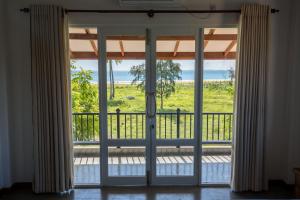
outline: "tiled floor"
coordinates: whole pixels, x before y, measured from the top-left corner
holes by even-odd
[[[19,190],[11,192],[7,194],[0,195],[0,199],[7,200],[88,200],[86,199],[93,200],[197,200],[204,199],[202,200],[224,199],[224,200],[231,199],[290,199],[294,198],[292,190],[281,187],[272,189],[268,192],[258,193],[232,193],[229,188],[211,188],[189,187],[130,187],[124,188],[117,187],[113,188],[93,189],[75,189],[69,193],[61,194],[44,194],[36,195],[32,193],[30,189],[24,190]]]
[[[202,156],[202,183],[229,183],[230,179],[231,167],[231,157],[226,155],[216,155],[212,156]],[[157,166],[157,176],[186,176],[193,175],[193,171],[194,167],[193,162],[193,156],[161,156],[156,158]],[[108,164],[109,162],[109,176],[145,176],[145,161],[144,157],[134,157],[125,156],[121,157],[109,157]],[[86,184],[93,183],[100,184],[100,164],[99,157],[78,157],[74,159],[75,184]]]

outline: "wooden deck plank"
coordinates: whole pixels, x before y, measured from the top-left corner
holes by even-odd
[[[223,162],[221,158],[220,160],[220,156],[212,156],[218,163],[222,163]]]
[[[174,157],[177,163],[183,163],[181,164],[185,163],[181,156],[176,156]]]
[[[140,159],[139,161],[139,157],[134,157],[132,158],[133,160],[133,164],[141,164]]]
[[[215,155],[202,156],[202,181],[209,183],[220,183],[229,182],[230,180],[231,165],[230,164],[231,159],[230,156],[224,155],[219,156]],[[179,174],[182,175],[189,175],[193,174],[193,161],[192,156],[166,156],[162,157],[157,157],[157,173],[161,176],[168,175],[175,176]],[[74,162],[74,178],[76,184],[83,183],[100,183],[100,157],[77,157],[73,160]],[[132,157],[127,157],[123,158],[115,157],[110,157],[108,158],[110,173],[116,176],[124,175],[129,176],[137,175],[144,176],[145,174],[145,158],[141,156],[134,156]],[[120,165],[118,164],[123,163]]]
[[[87,160],[86,164],[94,164],[93,159],[94,161],[93,157],[88,157]]]
[[[145,164],[146,162],[145,161],[145,157],[138,157],[141,163],[141,164]]]
[[[87,163],[87,157],[82,157],[80,164],[82,165],[86,165]]]
[[[94,157],[94,164],[98,164],[96,165],[100,164],[100,158],[98,157]]]
[[[127,157],[128,164],[134,164],[134,162],[133,157]]]
[[[75,165],[79,165],[81,160],[81,158],[77,158],[79,157],[75,158],[73,159],[75,159],[74,164]]]
[[[212,163],[217,163],[217,159],[216,161],[212,156],[207,156],[207,157],[210,161]]]

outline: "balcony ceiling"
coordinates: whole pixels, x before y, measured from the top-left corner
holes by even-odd
[[[237,37],[237,28],[210,28],[204,30],[204,58],[212,60],[235,59],[237,44],[236,45]],[[127,59],[145,59],[145,36],[121,36],[110,36],[106,38],[107,55],[108,59],[124,60]],[[162,36],[157,38],[157,59],[195,59],[195,40],[193,36]],[[71,59],[98,59],[98,53],[97,30],[94,28],[84,29],[86,28],[69,28],[70,46],[70,53]]]

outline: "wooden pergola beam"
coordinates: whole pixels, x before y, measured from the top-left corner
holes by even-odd
[[[209,33],[207,34],[209,35],[213,35],[216,29],[210,29]],[[205,49],[208,44],[209,40],[204,40],[204,45],[203,49]]]
[[[212,34],[214,35],[205,34],[204,36],[204,40],[237,40],[237,34]],[[70,33],[69,35],[69,39],[80,40],[97,40],[97,34],[91,34],[74,33]],[[156,39],[160,40],[164,40],[166,41],[171,40],[177,40],[186,41],[195,40],[195,37],[193,36],[160,36]],[[145,37],[143,36],[107,36],[106,39],[109,40],[145,40]]]
[[[145,52],[124,52],[124,56],[121,55],[120,52],[108,52],[107,55],[107,59],[118,60],[141,60],[145,59]],[[174,52],[157,52],[156,57],[157,55],[157,59],[163,59],[170,60],[174,59],[183,60],[195,59],[195,53],[193,52],[177,52],[176,56],[174,56]],[[223,52],[204,52],[204,59],[209,60],[220,60],[231,59],[235,59],[236,55],[236,53],[234,52],[230,52],[225,56]],[[71,59],[86,59],[93,60],[98,59],[98,56],[95,56],[94,52],[72,52]]]
[[[237,42],[236,40],[232,41],[231,42],[226,49],[224,53],[225,58],[230,52]]]
[[[94,41],[95,40],[91,40],[91,38],[89,41],[91,45],[96,56],[98,56],[98,49]],[[85,29],[86,34],[90,34],[90,33],[89,29]]]
[[[175,44],[173,55],[175,58],[179,47],[180,41],[181,40],[177,40]]]
[[[125,54],[124,51],[124,46],[122,40],[119,40],[120,51],[122,56],[123,58]]]

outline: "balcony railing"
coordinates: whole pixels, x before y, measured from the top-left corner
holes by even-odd
[[[118,109],[113,113],[108,113],[107,119],[108,127],[107,129],[108,139],[145,139],[146,134],[146,116],[144,112],[122,112]],[[156,139],[192,139],[194,136],[194,113],[186,112],[182,112],[178,108],[176,112],[160,112],[156,114]],[[233,113],[202,113],[202,144],[231,144],[232,138],[232,125]],[[73,136],[74,144],[99,144],[99,113],[73,113]]]

